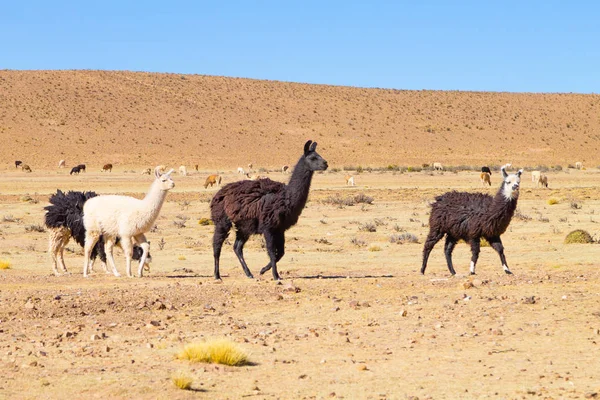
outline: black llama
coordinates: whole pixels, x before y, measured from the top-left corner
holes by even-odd
[[[305,145],[303,154],[296,165],[287,185],[267,178],[255,180],[245,180],[231,183],[225,186],[216,193],[211,202],[211,217],[215,226],[213,246],[215,264],[214,275],[215,279],[221,279],[219,268],[219,260],[222,246],[233,224],[236,229],[236,239],[233,247],[245,273],[250,278],[254,278],[243,257],[243,246],[252,234],[263,234],[265,239],[270,262],[259,271],[261,275],[271,268],[274,280],[281,280],[277,270],[277,262],[283,257],[285,249],[285,231],[296,224],[307,200],[314,171],[327,170],[328,164],[315,150],[318,143],[308,140]]]
[[[499,255],[505,274],[512,274],[507,265],[503,247],[500,237],[506,230],[516,209],[519,192],[520,177],[523,170],[519,170],[516,174],[508,175],[505,170],[511,164],[505,164],[501,169],[503,180],[502,184],[494,197],[483,193],[449,192],[435,198],[431,211],[429,223],[430,229],[424,246],[421,273],[425,273],[429,255],[436,243],[446,235],[445,252],[448,268],[451,274],[455,274],[451,258],[452,252],[458,240],[463,240],[470,244],[472,253],[470,268],[470,273],[475,275],[475,266],[477,262],[480,250],[480,238],[485,238]]]

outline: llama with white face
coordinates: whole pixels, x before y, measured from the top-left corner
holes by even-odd
[[[481,193],[473,193],[452,191],[436,197],[436,201],[432,205],[429,223],[430,229],[424,246],[421,273],[424,275],[430,253],[437,242],[446,236],[445,253],[448,268],[451,274],[455,274],[451,258],[452,252],[457,242],[462,239],[471,245],[472,257],[470,267],[471,274],[475,274],[475,266],[477,262],[480,250],[480,238],[485,238],[499,255],[505,274],[512,274],[507,265],[503,246],[500,237],[506,230],[515,212],[519,193],[521,170],[514,174],[508,175],[505,170],[511,164],[507,164],[501,168],[503,180],[502,184],[494,197]]]
[[[149,245],[144,234],[150,230],[159,214],[168,191],[175,186],[170,176],[172,169],[164,174],[160,174],[158,166],[155,170],[155,179],[144,199],[140,200],[132,197],[119,195],[106,195],[94,197],[85,202],[83,210],[83,220],[86,232],[85,241],[85,259],[83,269],[83,275],[87,278],[90,258],[92,249],[101,236],[104,236],[107,260],[115,276],[120,276],[116,268],[113,256],[112,249],[117,237],[121,237],[121,245],[126,257],[126,268],[127,276],[132,277],[131,267],[132,251],[132,243],[138,243],[144,252],[140,261],[140,266],[138,270],[138,276],[142,276],[144,264],[149,251]]]

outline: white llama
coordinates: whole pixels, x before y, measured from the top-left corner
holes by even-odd
[[[66,164],[66,161],[63,159],[59,161],[58,166],[60,168],[65,168]]]
[[[187,176],[187,170],[185,166],[183,165],[182,164],[179,168],[179,174],[183,176]]]
[[[346,175],[345,177],[346,185],[349,186],[355,186],[355,181],[354,176],[350,175]]]
[[[85,202],[83,210],[83,221],[86,230],[83,273],[84,277],[88,277],[91,251],[102,234],[105,241],[105,250],[108,262],[115,276],[120,276],[117,270],[113,256],[113,246],[117,236],[121,237],[121,245],[126,258],[126,272],[128,277],[132,277],[131,266],[133,243],[137,243],[143,248],[143,253],[138,271],[138,277],[142,276],[144,264],[149,252],[149,246],[144,233],[150,230],[158,216],[164,202],[167,192],[175,186],[170,176],[174,169],[164,174],[159,173],[159,167],[155,167],[155,179],[144,199],[140,200],[132,197],[119,195],[104,195],[91,198]]]

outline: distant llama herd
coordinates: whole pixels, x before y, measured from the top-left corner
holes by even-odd
[[[45,207],[45,224],[49,233],[49,250],[52,260],[52,270],[56,276],[67,272],[63,252],[71,238],[84,249],[83,276],[88,277],[98,256],[105,272],[120,276],[113,255],[115,244],[124,251],[127,276],[133,277],[132,260],[138,261],[137,276],[141,277],[151,261],[150,244],[145,236],[158,218],[168,192],[176,186],[171,177],[175,170],[166,171],[164,164],[153,168],[145,168],[141,174],[154,175],[154,179],[144,199],[118,195],[99,195],[92,191],[84,192],[59,190],[49,198],[49,205]],[[219,260],[222,246],[231,229],[236,228],[233,249],[247,277],[254,278],[243,256],[243,247],[251,235],[260,234],[264,236],[269,261],[260,271],[261,275],[271,269],[274,280],[280,280],[277,264],[285,254],[285,231],[296,224],[306,203],[314,172],[327,170],[328,162],[316,152],[317,143],[309,140],[304,146],[304,150],[293,170],[286,164],[281,169],[282,173],[291,175],[287,184],[275,181],[254,172],[252,162],[246,168],[238,167],[236,172],[246,178],[222,186],[223,177],[218,174],[211,174],[204,180],[204,189],[218,187],[210,203],[211,218],[215,226],[213,235],[214,279],[221,279]],[[451,254],[457,242],[463,240],[470,244],[472,253],[470,273],[474,274],[479,255],[481,238],[485,239],[498,254],[505,274],[512,274],[507,264],[500,236],[507,230],[516,208],[523,169],[514,174],[507,173],[510,163],[500,167],[501,185],[495,195],[452,191],[436,197],[431,206],[428,235],[424,245],[421,273],[425,273],[430,252],[439,240],[446,236],[444,251],[449,272],[455,274]],[[531,172],[531,180],[538,187],[548,188],[548,176],[537,169]],[[491,187],[492,169],[484,165],[479,174],[481,185]],[[87,170],[84,163],[72,166],[69,175],[77,175]],[[15,167],[31,174],[31,167],[17,159]],[[355,175],[345,174],[344,179],[347,186],[355,186]],[[441,163],[435,162],[430,164],[433,171],[445,171]],[[100,172],[113,172],[113,163],[105,163]],[[183,177],[188,176],[187,168],[182,164],[177,171]],[[67,168],[66,160],[59,160],[58,169]],[[583,169],[582,162],[576,162],[575,169]],[[195,172],[200,169],[196,163]]]

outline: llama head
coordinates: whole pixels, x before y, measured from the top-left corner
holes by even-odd
[[[310,140],[305,143],[304,149],[304,161],[309,170],[313,171],[324,170],[328,169],[328,164],[326,160],[321,157],[316,151],[317,143]]]
[[[505,169],[511,166],[511,164],[506,164],[501,167],[501,172],[503,177],[502,192],[506,200],[512,200],[517,198],[519,193],[520,179],[523,169],[519,170],[516,174],[507,174]]]
[[[175,186],[173,181],[170,176],[174,169],[172,169],[167,172],[163,174],[161,174],[160,170],[160,166],[155,167],[155,176],[156,180],[159,184],[160,189],[163,191],[167,191],[171,189]]]

